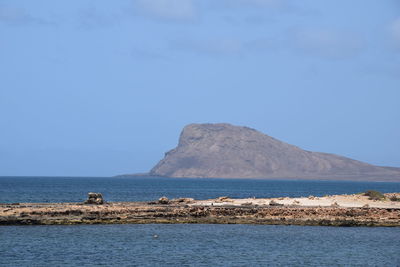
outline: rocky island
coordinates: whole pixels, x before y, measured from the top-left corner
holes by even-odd
[[[182,130],[177,147],[166,153],[164,158],[155,166],[151,170],[148,174],[152,176],[175,177],[229,178],[284,178],[307,179],[353,180],[368,181],[400,181],[400,168],[376,166],[348,158],[332,154],[307,151],[293,145],[285,143],[251,128],[221,123],[219,124],[190,124]]]
[[[284,197],[280,198],[260,199],[251,198],[245,199],[232,199],[228,197],[220,197],[216,199],[202,200],[196,200],[189,198],[184,198],[169,200],[166,196],[151,202],[120,202],[108,203],[104,201],[100,193],[89,193],[89,199],[83,203],[26,203],[0,204],[0,225],[60,225],[83,224],[132,224],[155,223],[201,223],[224,224],[267,224],[290,225],[335,226],[400,226],[400,193],[380,194],[364,194],[342,195],[318,197],[312,196],[297,198]]]

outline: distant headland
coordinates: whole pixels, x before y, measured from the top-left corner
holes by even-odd
[[[139,174],[142,175],[169,177],[207,178],[269,178],[347,180],[372,181],[400,181],[400,168],[376,166],[334,154],[307,151],[293,145],[285,143],[251,128],[222,123],[216,124],[191,124],[184,127],[180,136],[178,146],[166,153],[164,158],[146,174]]]

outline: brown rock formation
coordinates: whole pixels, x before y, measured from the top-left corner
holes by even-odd
[[[88,199],[83,203],[86,204],[95,204],[99,205],[104,204],[104,200],[102,194],[100,193],[94,193],[90,192],[89,194],[88,192]]]
[[[366,180],[400,181],[400,168],[379,167],[344,157],[331,154],[307,151],[283,142],[250,128],[235,126],[228,124],[190,124],[183,129],[177,147],[166,153],[164,158],[150,171],[149,175],[171,177],[201,177],[224,178],[292,178]]]
[[[313,207],[254,205],[222,205],[218,206],[190,205],[184,203],[162,204],[152,204],[136,202],[120,202],[118,203],[109,203],[102,205],[84,205],[76,203],[49,204],[27,203],[15,205],[9,204],[0,204],[0,225],[50,225],[61,224],[65,225],[74,224],[108,224],[167,223],[207,223],[230,224],[273,224],[298,225],[345,226],[400,226],[400,208],[354,208],[332,207]]]

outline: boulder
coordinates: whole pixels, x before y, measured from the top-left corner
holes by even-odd
[[[104,204],[104,200],[102,194],[100,193],[95,193],[92,192],[88,193],[88,199],[83,203],[86,204],[95,204],[99,205]]]
[[[169,200],[167,197],[161,197],[158,201],[159,204],[169,204],[170,201]]]
[[[271,206],[284,206],[284,204],[279,203],[273,200],[271,200],[269,204]]]

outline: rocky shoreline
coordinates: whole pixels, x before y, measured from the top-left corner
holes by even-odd
[[[86,203],[26,203],[0,204],[0,225],[63,225],[86,224],[139,224],[162,223],[172,224],[187,223],[216,224],[263,224],[286,225],[335,226],[400,226],[400,202],[387,200],[371,200],[364,196],[356,195],[336,196],[297,198],[251,199],[232,199],[225,197],[209,200],[195,200],[186,198],[171,200],[165,198],[152,202],[117,202],[97,204],[86,201]],[[350,206],[343,200],[356,199]],[[331,203],[326,201],[331,198]]]

